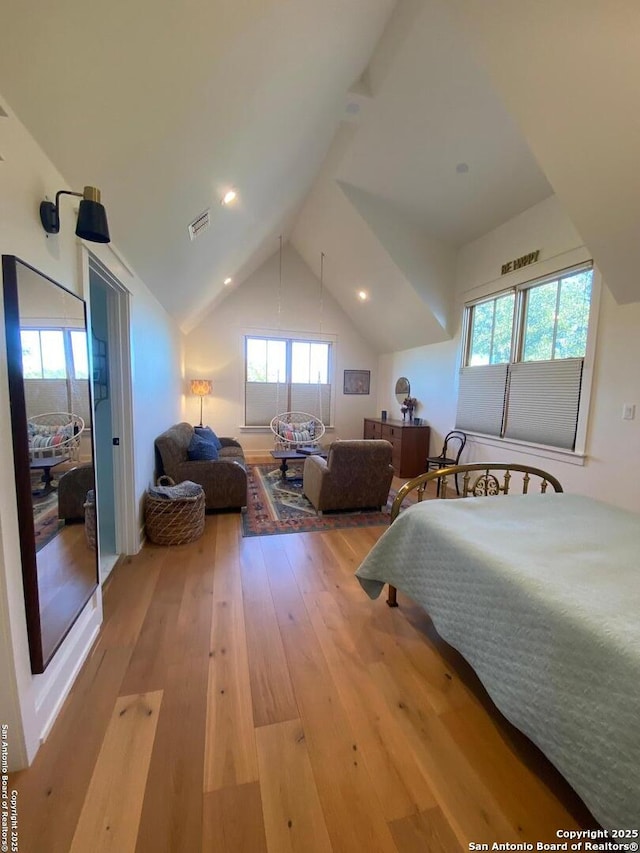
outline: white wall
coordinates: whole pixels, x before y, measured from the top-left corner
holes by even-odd
[[[185,361],[187,378],[207,378],[213,380],[213,396],[204,399],[203,421],[213,427],[220,435],[238,436],[247,452],[273,449],[273,436],[266,430],[239,430],[244,419],[243,398],[244,366],[243,335],[247,333],[264,333],[331,336],[336,340],[335,363],[335,430],[328,434],[327,439],[362,437],[363,417],[376,414],[377,356],[361,338],[345,314],[324,288],[320,311],[320,283],[295,250],[287,244],[283,252],[282,288],[279,284],[279,252],[275,253],[254,273],[205,317],[186,339]],[[344,368],[371,370],[371,395],[342,395]],[[185,419],[193,423],[199,423],[199,399],[189,395],[185,382]]]
[[[396,380],[401,376],[408,378],[411,386],[411,395],[417,399],[418,404],[414,414],[425,420],[431,426],[430,443],[430,452],[440,452],[443,437],[451,428],[455,419],[456,397],[452,390],[457,386],[457,359],[458,341],[456,337],[449,341],[382,356],[380,362],[378,389],[378,409],[386,409],[392,418],[401,418],[400,405],[394,394]]]
[[[98,589],[43,675],[33,676],[30,669],[25,619],[15,489],[10,473],[13,469],[4,318],[0,305],[0,431],[5,440],[0,443],[0,469],[5,472],[0,499],[0,722],[10,725],[9,769],[16,769],[30,762],[52,723],[101,623],[101,595]],[[15,255],[80,296],[83,292],[83,274],[78,241],[74,234],[74,203],[63,197],[60,235],[47,237],[39,222],[38,209],[41,200],[68,185],[15,116],[6,102],[0,98],[9,117],[0,117],[0,253]],[[135,469],[134,492],[137,505],[154,472],[153,438],[180,415],[182,337],[179,331],[142,282],[123,268],[108,247],[90,243],[92,249],[130,291],[131,337],[135,426],[134,447]],[[108,189],[103,187],[104,194],[108,209]]]
[[[640,491],[636,474],[640,465],[640,385],[636,367],[640,360],[640,303],[618,306],[604,282],[600,303],[598,329],[585,464],[577,465],[516,450],[512,447],[497,448],[475,440],[469,441],[463,461],[511,461],[537,465],[556,475],[566,490],[592,496],[640,512]],[[567,257],[591,256],[555,197],[550,197],[460,250],[458,257],[457,288],[458,314],[461,319],[464,300],[510,285],[509,276],[500,276],[501,264],[540,248],[540,262],[527,268],[526,278],[534,278],[555,264],[562,268]],[[437,449],[445,433],[454,426],[456,405],[461,325],[451,342],[409,350],[381,358],[378,399],[379,407],[393,409],[393,386],[398,376],[405,375],[411,380],[412,394],[421,402],[417,414],[426,418],[432,426],[432,450]],[[621,421],[622,403],[636,403],[638,415],[634,421]]]
[[[182,410],[184,339],[178,328],[152,294],[138,281],[138,286],[132,294],[130,306],[131,336],[131,371],[133,391],[134,455],[135,496],[138,507],[138,526],[142,527],[143,495],[148,486],[154,482],[155,466],[154,439],[162,432],[181,418]],[[123,279],[124,284],[129,287],[130,283]]]

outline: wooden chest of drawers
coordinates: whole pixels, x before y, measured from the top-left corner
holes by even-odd
[[[428,454],[430,429],[427,425],[415,425],[411,422],[404,422],[400,420],[364,418],[364,439],[386,439],[392,444],[392,463],[397,476],[409,479],[423,473],[426,469],[426,459]]]

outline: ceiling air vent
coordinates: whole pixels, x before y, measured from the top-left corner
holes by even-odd
[[[210,213],[210,209],[207,209],[192,222],[189,224],[188,228],[189,236],[191,241],[195,240],[204,231],[211,225]]]

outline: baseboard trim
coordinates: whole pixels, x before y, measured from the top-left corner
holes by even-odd
[[[39,744],[45,741],[70,691],[81,668],[89,654],[102,624],[102,605],[100,589],[98,589],[79,617],[65,641],[47,669],[41,676],[35,676],[38,692],[35,705],[36,716],[39,732]],[[29,758],[30,764],[35,756],[35,752]]]

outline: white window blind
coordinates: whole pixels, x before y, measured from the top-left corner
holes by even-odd
[[[559,359],[550,361],[514,363],[510,368],[509,392],[506,422],[505,437],[548,445],[573,450],[575,445],[583,364],[583,359]]]
[[[325,423],[329,423],[330,417],[331,393],[331,385],[327,384],[314,385],[306,383],[293,383],[291,386],[291,411],[299,411],[308,413],[315,416]]]
[[[90,427],[92,422],[92,416],[87,389],[87,380],[61,379],[26,379],[24,383],[25,387],[25,397],[29,413],[33,415],[54,412],[71,412],[80,416],[84,421],[86,427]]]
[[[282,383],[248,382],[245,385],[245,422],[247,426],[260,426],[269,425],[273,417],[280,411],[286,411],[288,398],[286,385]]]
[[[287,411],[300,411],[316,416],[325,423],[329,423],[331,402],[331,384],[283,383],[246,382],[245,387],[245,422],[247,426],[268,426],[275,415]]]
[[[461,368],[460,373],[458,404],[456,419],[456,428],[466,431],[473,431],[491,435],[501,435],[503,421],[507,374],[507,364],[496,364],[492,365],[479,365]]]
[[[34,415],[52,412],[64,412],[71,411],[67,383],[66,379],[25,379],[24,384],[27,409],[30,415]]]

